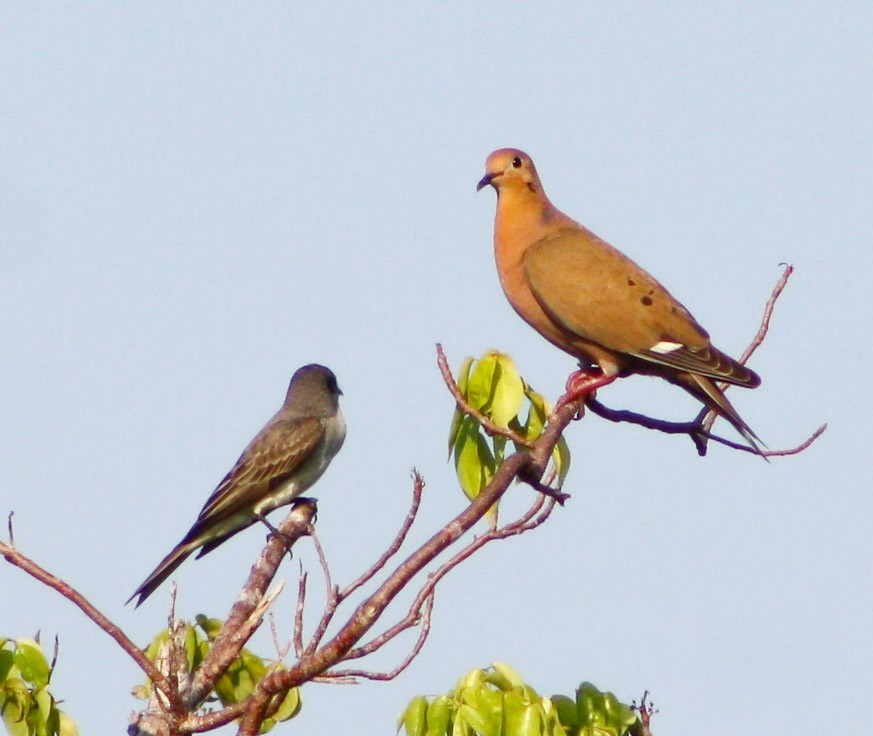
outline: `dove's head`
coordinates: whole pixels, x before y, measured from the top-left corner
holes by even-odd
[[[490,184],[499,192],[503,189],[516,189],[525,188],[535,192],[541,191],[541,185],[532,159],[525,153],[517,149],[505,148],[494,151],[486,160],[486,175],[478,182],[477,191]]]

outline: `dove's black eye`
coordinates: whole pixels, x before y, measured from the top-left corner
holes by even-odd
[[[516,156],[517,157],[514,157],[511,163],[514,169],[515,168],[521,168],[522,164],[522,161],[520,157]]]

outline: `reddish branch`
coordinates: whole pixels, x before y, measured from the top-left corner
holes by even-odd
[[[184,706],[177,694],[172,698],[173,689],[169,679],[165,677],[135,644],[122,632],[120,628],[98,610],[80,593],[69,584],[52,574],[18,551],[15,547],[0,541],[0,552],[7,562],[17,567],[54,590],[80,608],[87,617],[110,636],[169,697],[171,710],[175,713],[184,713]]]
[[[265,610],[261,605],[267,590],[290,547],[299,537],[309,534],[316,511],[316,503],[311,499],[297,499],[291,511],[278,528],[278,533],[271,535],[255,564],[228,617],[195,675],[185,701],[191,710],[204,702],[218,680],[238,656],[245,644],[261,624]]]

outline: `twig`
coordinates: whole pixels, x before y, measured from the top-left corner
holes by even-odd
[[[782,275],[775,285],[765,306],[760,326],[754,338],[738,360],[738,362],[744,365],[764,341],[769,330],[770,323],[775,306],[794,270],[793,265],[787,264],[779,264],[784,266],[784,270]]]
[[[59,654],[59,636],[56,634],[54,638],[53,649],[53,653],[51,663],[49,667],[49,673],[53,672],[57,663]]]
[[[323,638],[340,602],[338,587],[333,585],[329,566],[323,549],[317,537],[312,533],[312,538],[325,579],[326,591],[326,600],[325,607],[318,625],[302,655],[305,656],[312,655]]]
[[[82,610],[87,617],[114,640],[137,664],[156,685],[166,692],[170,692],[171,688],[170,680],[161,673],[142,651],[122,632],[120,628],[97,609],[80,593],[67,583],[49,572],[8,544],[0,541],[0,554],[11,564],[17,567],[49,587],[55,590]],[[176,713],[184,712],[183,704],[178,696],[170,700],[171,709]]]
[[[415,625],[422,607],[429,596],[433,595],[437,584],[455,567],[490,542],[518,534],[538,526],[547,519],[554,507],[555,500],[538,493],[530,509],[517,520],[497,529],[491,529],[472,540],[458,552],[428,576],[428,580],[418,592],[411,604],[405,617],[370,641],[349,651],[343,659],[347,660],[361,658],[378,650],[401,633]],[[535,521],[530,522],[545,504],[546,508]]]
[[[424,479],[416,469],[412,469],[412,477],[414,482],[411,505],[410,509],[394,540],[373,566],[357,579],[344,588],[339,594],[339,599],[343,600],[372,579],[397,552],[403,544],[419,510],[423,491],[425,484]]]
[[[805,450],[825,432],[828,427],[827,422],[818,428],[812,435],[799,445],[791,449],[771,450],[766,450],[763,454],[769,457],[772,456],[785,456],[797,454]]]
[[[793,266],[789,264],[779,264],[784,266],[783,272],[773,289],[765,305],[760,324],[754,337],[739,359],[740,364],[745,365],[749,359],[763,342],[768,333],[772,316],[777,302],[788,282],[794,270]],[[718,417],[717,411],[704,407],[694,421],[699,423],[703,432],[708,434]],[[728,391],[729,384],[719,383],[718,388],[723,391]],[[702,450],[701,454],[705,454],[706,448],[706,443],[704,439],[701,444]],[[767,452],[758,454],[769,455]]]
[[[317,680],[329,681],[340,679],[344,682],[350,681],[354,682],[356,677],[376,681],[392,680],[404,671],[420,652],[424,645],[430,633],[435,591],[432,589],[424,601],[423,610],[420,617],[420,631],[415,643],[405,658],[393,669],[387,672],[379,673],[361,669],[355,669],[332,671],[320,676]]]
[[[271,635],[276,653],[276,658],[278,662],[283,661],[291,650],[293,642],[289,641],[284,644],[280,644],[279,632],[277,627],[275,613],[271,611],[268,615],[271,633]]]
[[[301,563],[298,581],[298,595],[295,610],[293,638],[295,654],[299,660],[303,655],[303,645],[302,641],[303,635],[303,618],[305,606],[307,579],[307,573],[303,571]]]

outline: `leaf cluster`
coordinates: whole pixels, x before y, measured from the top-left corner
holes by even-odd
[[[462,490],[472,500],[489,484],[505,456],[507,443],[511,442],[515,451],[523,450],[536,440],[543,432],[551,408],[544,397],[523,380],[509,355],[492,350],[476,360],[468,356],[462,363],[456,383],[461,396],[473,413],[467,412],[459,405],[454,412],[449,435],[449,449]],[[562,436],[556,446],[551,458],[561,486],[570,466],[569,448]],[[497,521],[497,503],[488,513],[489,523],[495,528]],[[498,435],[494,429],[506,430]]]
[[[243,702],[252,695],[258,682],[270,671],[282,668],[281,664],[267,662],[244,647],[215,684],[214,690],[218,700],[223,707]],[[185,655],[189,673],[193,672],[204,660],[223,625],[224,621],[201,614],[196,617],[196,623],[183,622]],[[266,733],[279,722],[289,720],[298,714],[302,706],[299,688],[293,688],[286,693],[279,703],[274,704],[275,709],[270,716],[263,721],[261,732]],[[146,655],[154,662],[163,648],[170,640],[170,630],[162,630],[145,650]],[[154,690],[152,683],[148,682],[133,689],[133,695],[144,700],[150,698]]]
[[[78,736],[78,730],[71,718],[57,707],[57,702],[49,691],[49,687],[53,666],[46,657],[38,641],[30,639],[16,639],[0,638],[0,711],[9,736]]]
[[[473,670],[460,680],[452,692],[429,699],[422,695],[412,699],[398,721],[398,731],[403,728],[406,736],[640,736],[644,733],[642,722],[633,708],[618,701],[612,693],[602,692],[589,682],[581,683],[573,698],[561,695],[542,697],[509,666],[503,663],[493,663],[490,668]]]

